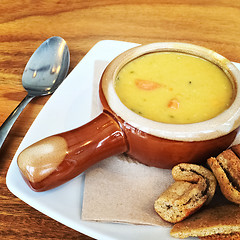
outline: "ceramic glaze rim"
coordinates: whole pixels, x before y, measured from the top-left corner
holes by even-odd
[[[191,44],[186,43],[168,42],[161,43],[154,43],[146,45],[142,45],[128,50],[117,57],[108,65],[102,77],[102,89],[109,106],[114,112],[126,122],[136,128],[142,131],[155,136],[172,140],[187,141],[199,141],[212,139],[226,135],[237,128],[240,124],[240,72],[234,65],[234,64],[219,54],[206,48]],[[176,52],[190,54],[202,58],[211,62],[223,70],[231,82],[233,87],[233,102],[227,109],[215,117],[205,121],[187,124],[176,124],[157,122],[143,117],[135,113],[126,107],[120,100],[114,88],[114,82],[120,70],[129,62],[143,55],[155,52]]]

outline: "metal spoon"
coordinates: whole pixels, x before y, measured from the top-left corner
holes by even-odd
[[[37,50],[33,54],[29,60],[27,64],[23,73],[22,80],[23,87],[27,90],[28,94],[9,116],[0,128],[0,148],[2,147],[3,143],[7,136],[14,123],[22,111],[29,102],[35,97],[46,95],[53,93],[65,78],[67,74],[69,67],[70,61],[70,57],[69,50],[65,41],[65,40],[60,37],[51,37],[41,44]]]

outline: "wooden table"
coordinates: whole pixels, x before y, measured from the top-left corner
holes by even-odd
[[[30,56],[43,41],[52,36],[62,36],[67,42],[71,55],[70,72],[86,53],[99,41],[106,39],[134,42],[144,44],[153,42],[170,41],[177,41],[198,44],[214,50],[233,61],[240,62],[240,1],[236,0],[164,0],[160,1],[148,0],[99,0],[94,1],[40,0],[1,0],[0,11],[0,126],[26,94],[21,84],[21,76],[24,68]],[[30,126],[49,97],[44,97],[33,100],[24,110],[12,129],[0,152],[0,239],[80,239],[84,240],[93,239],[64,226],[30,207],[10,193],[5,184],[6,174],[12,159],[19,145]]]

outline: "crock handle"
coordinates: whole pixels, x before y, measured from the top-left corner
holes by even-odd
[[[30,146],[21,152],[17,160],[20,171],[24,179],[31,188],[36,191],[44,191],[58,186],[75,177],[97,162],[113,155],[122,153],[127,151],[127,146],[124,134],[118,122],[108,113],[104,112],[90,122],[76,129],[46,138]]]

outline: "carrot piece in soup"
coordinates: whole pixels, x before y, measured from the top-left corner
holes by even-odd
[[[139,79],[136,79],[135,82],[136,86],[141,89],[144,90],[153,90],[160,87],[162,86],[158,83],[152,81]]]
[[[168,107],[174,109],[178,109],[179,108],[179,104],[180,104],[178,100],[175,98],[174,98],[170,100],[168,104]]]

